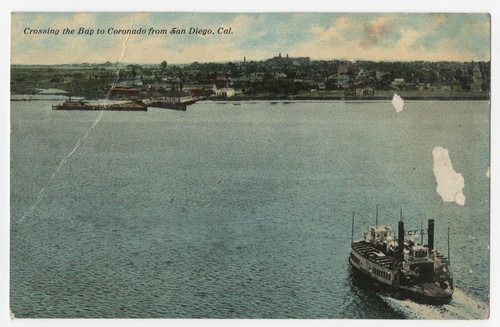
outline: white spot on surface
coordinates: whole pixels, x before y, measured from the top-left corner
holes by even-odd
[[[404,106],[404,102],[402,98],[398,95],[395,93],[391,102],[395,109],[397,113],[401,112],[402,111]]]
[[[455,202],[460,205],[464,206],[466,198],[462,192],[465,185],[464,177],[461,174],[454,171],[449,155],[448,150],[441,147],[435,147],[432,152],[434,160],[433,170],[437,183],[437,192],[445,202]]]
[[[486,173],[486,177],[490,178],[490,167],[488,166]]]

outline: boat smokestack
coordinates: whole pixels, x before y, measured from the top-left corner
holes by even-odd
[[[428,244],[429,252],[431,252],[434,248],[434,219],[429,219],[428,222]]]
[[[403,260],[404,237],[405,233],[404,228],[404,223],[401,219],[398,224],[398,240],[397,255],[397,259],[398,263],[402,262]]]

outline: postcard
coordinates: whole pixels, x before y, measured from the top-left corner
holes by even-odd
[[[15,12],[11,16],[10,113],[10,310],[12,318],[111,318],[354,319],[489,319],[490,310],[490,164],[491,16],[486,13],[374,13],[296,12],[292,13],[110,12]]]

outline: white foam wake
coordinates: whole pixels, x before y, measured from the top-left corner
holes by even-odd
[[[482,319],[487,319],[489,316],[489,305],[472,297],[456,287],[452,299],[449,304],[434,305],[418,303],[411,300],[399,300],[389,296],[381,295],[381,298],[395,310],[402,313],[409,319],[429,319],[433,320],[444,319],[448,320],[453,319],[465,320]]]

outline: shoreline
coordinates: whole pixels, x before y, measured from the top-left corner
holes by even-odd
[[[228,98],[209,98],[205,100],[224,101],[230,102],[239,101],[243,102],[248,101],[347,101],[362,101],[366,102],[385,101],[391,101],[393,97],[388,95],[380,96],[350,96],[346,97],[340,96],[307,96],[303,95],[291,96],[272,96],[268,95],[258,96],[260,95],[252,96],[239,96],[238,95]],[[443,95],[422,96],[418,95],[406,95],[399,95],[405,100],[436,101],[490,101],[490,95]]]
[[[220,102],[250,102],[254,101],[273,102],[320,102],[336,101],[353,102],[368,102],[391,101],[393,97],[323,97],[295,97],[291,98],[287,97],[271,97],[267,96],[263,97],[255,96],[257,97],[238,97],[234,97],[221,99],[215,98],[209,98],[201,99],[195,102],[209,101]],[[404,97],[404,100],[417,101],[489,101],[491,97],[487,96],[461,97],[444,97],[436,96],[420,97],[410,96],[408,97]],[[10,99],[10,102],[20,102],[43,101],[59,101],[64,102],[64,99],[46,99],[24,98],[22,99]],[[95,98],[89,98],[88,100],[102,100]]]
[[[231,97],[222,97],[209,96],[196,101],[243,102],[252,101],[277,101],[282,102],[305,101],[361,101],[365,102],[388,101],[392,100],[394,94],[348,96],[312,93],[314,94],[307,94],[289,95],[281,94],[261,94],[249,95],[237,94]],[[402,92],[398,93],[404,100],[421,101],[488,101],[491,99],[490,94],[473,93],[473,94],[448,93],[434,94],[425,94],[412,93],[406,94]],[[16,94],[10,96],[10,101],[60,101],[64,102],[67,98],[56,97],[48,95],[40,96],[28,94]],[[104,99],[96,97],[87,97],[75,96],[76,99],[91,101],[99,101]],[[128,101],[123,99],[120,101]]]

